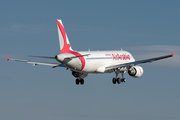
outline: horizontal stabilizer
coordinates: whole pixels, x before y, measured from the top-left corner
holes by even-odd
[[[75,56],[70,57],[66,57],[66,59],[70,59],[77,58],[85,56],[89,56],[91,54],[87,54],[83,55]]]

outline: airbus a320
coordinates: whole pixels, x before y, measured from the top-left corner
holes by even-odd
[[[57,20],[57,24],[59,40],[60,48],[60,54],[56,55],[55,57],[39,56],[30,56],[33,57],[51,59],[58,61],[58,63],[40,62],[27,60],[15,59],[7,57],[7,61],[9,60],[13,60],[17,61],[30,63],[34,66],[39,64],[42,65],[46,65],[54,67],[52,68],[59,67],[66,67],[66,68],[71,70],[72,71],[72,75],[76,78],[75,82],[78,86],[79,84],[83,85],[84,83],[84,78],[89,74],[106,73],[110,73],[114,72],[116,76],[112,79],[112,83],[115,84],[119,84],[122,82],[126,82],[126,80],[124,77],[125,72],[127,71],[129,75],[136,78],[142,76],[143,72],[143,68],[138,64],[149,63],[159,60],[171,57],[173,57],[173,53],[171,51],[171,54],[153,58],[135,61],[135,60],[132,55],[128,52],[123,50],[115,51],[74,51],[71,46],[61,20]],[[118,77],[119,74],[123,75],[121,76],[123,77]]]

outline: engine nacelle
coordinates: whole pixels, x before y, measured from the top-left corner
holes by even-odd
[[[133,66],[129,71],[128,69],[128,74],[133,77],[138,77],[142,76],[143,72],[143,68],[140,66]]]
[[[79,78],[79,74],[81,77],[82,78],[83,78],[87,77],[88,73],[80,73],[73,71],[72,70],[72,75],[77,78]]]

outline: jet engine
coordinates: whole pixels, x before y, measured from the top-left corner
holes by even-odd
[[[83,78],[87,77],[88,73],[81,73],[73,71],[72,70],[72,75],[77,78],[80,78],[78,77]]]
[[[142,76],[143,72],[143,68],[140,66],[134,66],[132,67],[128,70],[128,74],[131,76],[136,78]]]

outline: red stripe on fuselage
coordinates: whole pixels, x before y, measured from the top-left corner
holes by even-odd
[[[83,57],[79,57],[80,60],[82,64],[81,72],[84,68],[85,66],[85,58]],[[81,54],[77,52],[71,51],[70,53],[75,55],[76,56],[81,56]]]
[[[76,56],[81,56],[81,54],[77,52],[75,52],[71,50],[70,49],[71,45],[70,47],[70,44],[67,44],[66,35],[65,29],[64,28],[61,23],[57,20],[57,24],[62,34],[64,41],[64,45],[62,49],[61,50],[61,54],[64,53],[70,53]],[[82,64],[81,72],[84,68],[85,66],[85,58],[83,57],[79,57],[80,60]]]

